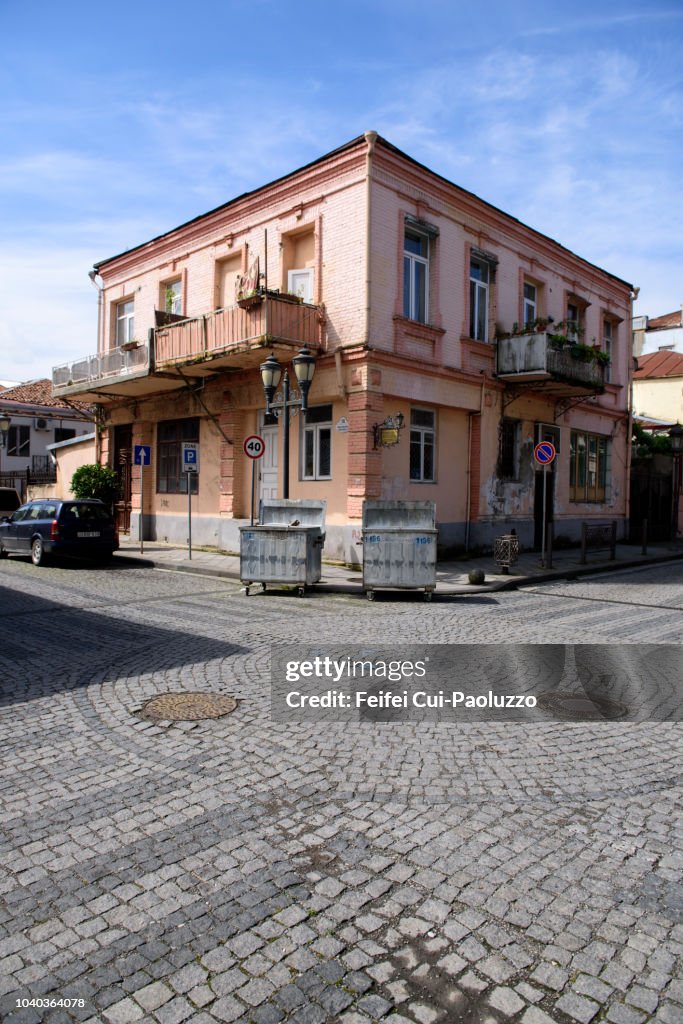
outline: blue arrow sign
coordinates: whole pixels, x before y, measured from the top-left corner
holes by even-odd
[[[134,465],[148,466],[151,465],[151,446],[147,445],[134,445]]]

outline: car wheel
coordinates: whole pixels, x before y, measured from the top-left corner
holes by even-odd
[[[45,553],[42,538],[37,537],[32,541],[31,552],[31,558],[34,565],[39,566],[45,564]]]

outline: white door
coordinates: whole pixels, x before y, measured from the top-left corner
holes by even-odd
[[[288,272],[288,290],[290,294],[296,295],[306,303],[313,304],[313,269],[310,268],[292,270]]]
[[[278,424],[268,425],[263,424],[263,414],[259,432],[265,443],[264,455],[258,460],[259,474],[259,501],[266,499],[273,499],[278,497]]]

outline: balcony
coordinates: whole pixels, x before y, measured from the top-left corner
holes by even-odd
[[[306,344],[313,350],[322,348],[324,318],[320,307],[302,303],[292,297],[268,294],[252,296],[245,307],[229,307],[198,317],[164,325],[151,332],[151,343],[136,343],[54,368],[52,376],[54,397],[77,396],[82,399],[96,401],[109,394],[134,397],[185,386],[185,369],[193,376],[205,376],[228,369],[235,370],[257,366],[263,358],[263,349],[268,348],[283,353]]]
[[[155,370],[166,371],[192,364],[193,372],[215,372],[223,368],[238,369],[257,364],[262,359],[264,347],[292,348],[305,344],[314,350],[322,346],[322,315],[318,306],[301,303],[288,297],[269,295],[255,297],[247,307],[234,306],[225,308],[213,313],[158,328],[155,333]]]
[[[567,344],[560,346],[554,344],[549,333],[540,333],[521,335],[500,339],[497,344],[497,376],[508,384],[541,391],[545,394],[566,397],[597,394],[604,391],[607,367],[593,356],[588,346]]]
[[[63,397],[91,392],[93,388],[97,389],[147,377],[150,370],[150,358],[149,347],[146,343],[136,342],[121,348],[116,348],[104,353],[88,356],[74,362],[61,365],[53,368],[52,377],[53,393],[55,397]]]

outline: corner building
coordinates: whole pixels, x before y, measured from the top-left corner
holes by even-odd
[[[122,482],[121,527],[136,532],[142,514],[148,539],[184,543],[187,535],[187,482],[179,467],[182,441],[199,442],[201,465],[193,511],[194,543],[237,551],[240,525],[250,517],[251,465],[241,446],[251,433],[264,436],[267,451],[258,466],[256,498],[282,495],[282,426],[264,415],[265,401],[258,367],[272,351],[285,368],[304,343],[317,356],[307,418],[293,418],[290,445],[290,497],[327,499],[327,557],[359,562],[362,504],[368,498],[435,500],[442,547],[489,545],[495,536],[515,528],[524,546],[541,545],[543,481],[532,456],[536,442],[551,439],[559,452],[546,478],[547,516],[554,519],[555,535],[578,536],[581,520],[618,519],[622,536],[627,515],[631,286],[416,162],[372,131],[308,165],[94,267],[94,281],[101,284],[97,354],[53,370],[54,395],[98,403],[98,459],[119,469]],[[140,468],[131,464],[135,444],[152,446],[152,466],[145,470],[144,509],[140,500]],[[377,427],[400,412],[404,423],[395,445],[382,446]]]

